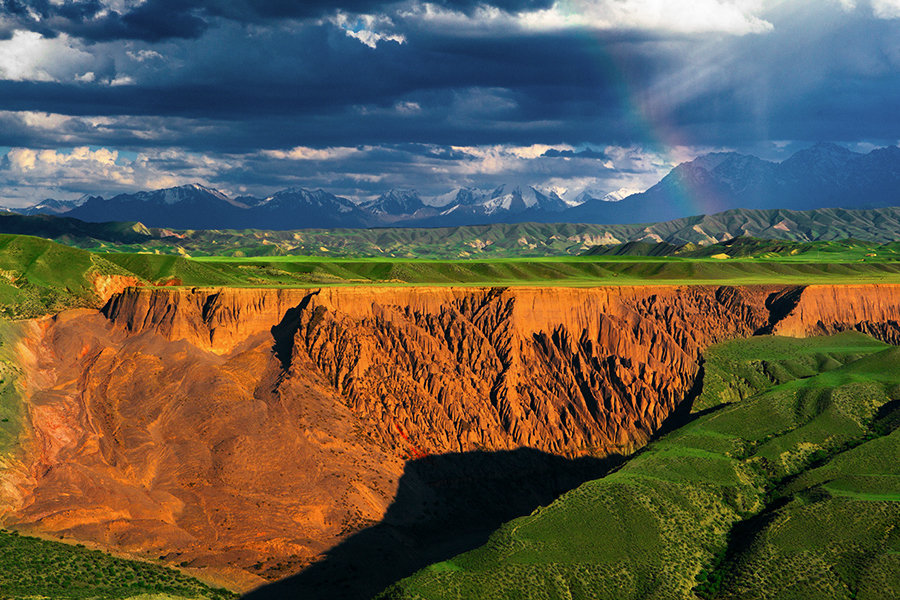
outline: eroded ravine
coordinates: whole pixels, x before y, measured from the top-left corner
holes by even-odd
[[[4,513],[7,526],[73,538],[174,563],[214,569],[225,581],[244,588],[297,571],[352,532],[380,520],[394,500],[405,460],[426,455],[530,448],[567,457],[626,452],[645,443],[683,401],[695,383],[702,351],[711,344],[764,331],[800,336],[855,328],[892,343],[900,339],[900,286],[725,287],[649,286],[593,288],[328,288],[320,290],[198,289],[131,289],[114,296],[102,311],[79,310],[28,323],[19,346],[27,416],[15,468],[4,472],[4,489],[14,489]]]

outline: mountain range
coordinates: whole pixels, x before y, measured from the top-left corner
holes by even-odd
[[[108,199],[89,195],[73,201],[47,200],[17,212],[28,215],[45,214],[67,216],[89,222],[138,221],[148,226],[190,229],[269,229],[395,227],[433,227],[501,223],[539,222],[616,224],[656,222],[741,208],[804,210],[823,208],[873,208],[900,205],[900,147],[886,147],[862,154],[832,143],[819,143],[779,163],[733,152],[710,153],[677,166],[652,188],[623,198],[615,192],[604,194],[584,192],[568,203],[555,192],[524,186],[502,185],[491,190],[460,188],[426,200],[413,190],[389,190],[376,198],[358,203],[322,190],[289,188],[262,199],[251,197],[231,198],[217,190],[197,184],[153,191],[117,195]]]
[[[634,194],[614,203],[596,199],[590,199],[566,212],[566,219],[575,222],[606,223],[637,223],[676,219],[693,214],[710,214],[737,208],[762,209],[784,209],[800,211],[822,208],[876,208],[900,205],[900,148],[895,146],[873,150],[866,154],[856,153],[836,144],[820,143],[796,153],[781,163],[766,161],[753,156],[736,153],[711,153],[677,166],[657,184],[642,193]]]

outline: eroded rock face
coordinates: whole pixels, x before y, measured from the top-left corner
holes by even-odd
[[[795,306],[774,328],[774,334],[801,337],[816,335],[827,335],[849,330],[856,330],[892,344],[900,344],[900,285],[853,285],[841,286],[813,285],[803,289]]]
[[[386,444],[428,453],[529,447],[564,455],[598,454],[627,450],[645,442],[687,394],[697,374],[700,350],[710,344],[733,337],[750,335],[767,321],[764,289],[645,287],[641,288],[484,290],[434,297],[425,290],[405,289],[394,304],[386,293],[347,293],[343,290],[322,290],[302,313],[295,339],[294,356],[310,357],[334,387],[346,397],[351,408]]]
[[[569,457],[627,451],[644,443],[690,394],[697,378],[702,350],[710,344],[767,330],[796,336],[855,328],[889,341],[896,341],[900,288],[892,286],[734,287],[476,288],[328,288],[320,290],[194,289],[130,289],[113,297],[102,311],[78,310],[30,323],[19,360],[26,373],[27,427],[16,469],[4,474],[4,487],[17,489],[15,505],[5,507],[7,524],[200,567],[217,568],[233,584],[250,587],[258,574],[273,578],[296,571],[351,532],[381,518],[394,497],[404,460],[430,454],[529,447]]]

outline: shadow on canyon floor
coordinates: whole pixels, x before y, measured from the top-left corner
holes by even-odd
[[[460,453],[430,456],[407,463],[396,497],[380,523],[356,533],[328,552],[323,559],[295,575],[258,589],[244,597],[250,600],[295,598],[306,600],[368,600],[392,583],[428,565],[482,545],[499,525],[551,502],[561,494],[589,480],[601,477],[623,461],[622,457],[568,459],[531,449],[518,449],[513,451]]]

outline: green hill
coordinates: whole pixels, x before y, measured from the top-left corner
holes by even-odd
[[[288,256],[414,258],[452,259],[563,256],[579,255],[596,246],[615,246],[632,242],[651,245],[659,241],[678,248],[687,244],[703,246],[741,237],[800,242],[843,240],[849,238],[880,244],[900,240],[900,207],[865,210],[825,209],[805,211],[739,209],[657,223],[630,225],[559,224],[531,223],[434,228],[308,229],[289,231],[240,230],[177,230],[145,227],[139,223],[89,223],[59,217],[0,214],[0,232],[41,236],[76,247],[103,252],[153,252],[194,256],[222,256],[245,257]]]
[[[95,305],[97,301],[92,282],[94,274],[108,274],[131,275],[125,270],[93,253],[59,244],[38,237],[0,234],[0,316],[8,318],[30,317],[55,312],[64,308]]]
[[[895,474],[900,451],[900,351],[854,333],[829,338],[798,340],[764,337],[730,343],[710,350],[706,365],[706,382],[694,419],[648,446],[611,475],[585,484],[532,514],[503,525],[483,547],[432,566],[388,588],[381,599],[544,598],[598,599],[791,598],[900,598],[900,481]]]

